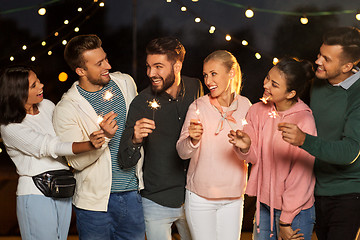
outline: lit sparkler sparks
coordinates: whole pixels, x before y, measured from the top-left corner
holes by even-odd
[[[103,121],[103,117],[100,115],[99,114],[97,121],[98,125],[99,124]]]
[[[103,95],[103,99],[108,101],[111,100],[112,96],[113,98],[113,94],[110,90],[106,90],[108,91],[105,91]]]
[[[275,119],[278,115],[278,113],[274,110],[273,110],[268,113],[268,114],[270,118],[274,118]]]
[[[242,126],[244,126],[248,124],[249,123],[245,120],[247,119],[242,119],[241,122]]]
[[[155,111],[159,109],[161,107],[159,102],[158,100],[154,98],[153,100],[149,101],[148,100],[148,105],[153,111],[153,121],[155,116]]]
[[[265,97],[267,98],[263,97],[259,99],[265,104],[267,104],[270,98],[270,96]]]

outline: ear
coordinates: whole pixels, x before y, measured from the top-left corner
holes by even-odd
[[[297,91],[293,90],[288,93],[286,98],[289,99],[291,99],[295,97],[296,96],[296,92]]]
[[[230,78],[234,78],[235,76],[235,72],[234,68],[231,68],[229,72]]]
[[[351,71],[354,66],[354,64],[350,62],[345,64],[341,67],[342,69],[342,71],[343,73],[347,73]]]
[[[182,62],[178,61],[175,61],[177,62],[173,65],[174,73],[176,74],[181,72],[182,66]]]
[[[78,75],[79,76],[81,77],[84,76],[86,71],[82,68],[79,67],[75,69],[75,71]]]

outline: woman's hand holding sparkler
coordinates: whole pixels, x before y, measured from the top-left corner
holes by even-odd
[[[190,125],[188,129],[192,144],[196,145],[200,140],[202,136],[203,132],[203,127],[199,119],[191,119],[190,121]]]
[[[117,122],[118,121],[114,120],[117,115],[117,114],[111,111],[105,115],[99,125],[104,132],[106,137],[111,138],[114,136],[118,128]]]
[[[90,138],[91,143],[95,149],[98,149],[102,147],[102,146],[105,142],[105,135],[103,130],[98,130],[100,131],[96,131],[92,133],[91,134],[89,138]]]
[[[152,120],[145,118],[139,119],[141,120],[136,121],[134,128],[134,132],[132,140],[133,144],[138,144],[142,143],[143,139],[143,138],[147,137],[150,133],[152,133],[155,128],[155,122]]]
[[[242,153],[246,153],[248,152],[251,145],[251,140],[249,136],[244,132],[240,130],[237,130],[236,132],[233,130],[232,129],[228,135],[230,143],[239,148]]]

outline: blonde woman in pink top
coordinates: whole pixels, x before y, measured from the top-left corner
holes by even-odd
[[[284,122],[290,122],[298,125],[303,131],[316,135],[315,122],[310,108],[304,103],[299,98],[308,82],[315,76],[311,63],[307,61],[299,61],[291,58],[287,58],[282,60],[270,70],[264,81],[264,87],[263,102],[256,103],[250,108],[246,118],[248,124],[244,127],[244,131],[230,131],[230,142],[234,144],[239,155],[252,164],[248,185],[246,190],[246,194],[257,197],[256,224],[254,224],[253,240],[302,239],[310,240],[315,220],[314,201],[314,191],[315,179],[313,171],[314,157],[303,150],[286,142],[282,138],[287,133],[278,130],[278,124]]]
[[[231,129],[242,129],[242,122],[251,104],[247,98],[239,95],[241,84],[241,74],[240,67],[235,57],[229,52],[222,50],[217,50],[204,59],[203,73],[205,85],[211,90],[209,94],[198,99],[190,105],[177,146],[179,156],[184,159],[191,158],[187,178],[185,206],[186,216],[193,240],[238,240],[240,236],[243,212],[243,196],[247,178],[247,165],[243,159],[238,157],[233,150],[233,145],[229,143],[227,135]]]

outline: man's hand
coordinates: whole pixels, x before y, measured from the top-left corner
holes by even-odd
[[[247,153],[249,150],[251,144],[251,140],[249,136],[244,131],[238,130],[236,132],[233,130],[232,129],[228,135],[230,143],[239,148],[242,153]]]
[[[98,130],[100,131],[96,131],[92,133],[91,133],[90,137],[90,141],[92,145],[93,145],[95,149],[98,149],[102,147],[102,146],[105,142],[105,135],[103,130]]]
[[[143,139],[143,138],[147,137],[150,133],[152,133],[155,128],[155,122],[152,120],[145,118],[139,119],[141,120],[136,121],[134,128],[134,132],[132,140],[133,144],[138,144],[142,143]]]
[[[306,136],[306,134],[302,131],[300,130],[296,124],[288,123],[279,123],[278,126],[278,130],[282,132],[282,136],[283,140],[295,146],[302,146],[304,143]]]
[[[203,132],[203,127],[201,123],[198,119],[191,119],[190,122],[190,126],[188,127],[189,135],[191,139],[192,144],[196,145],[200,140],[202,136]]]
[[[104,116],[102,122],[99,124],[101,128],[104,132],[106,137],[110,138],[114,137],[115,134],[118,128],[117,122],[113,119],[118,115],[112,111],[110,112]]]

